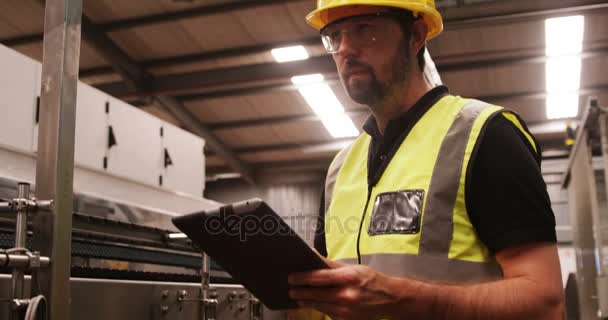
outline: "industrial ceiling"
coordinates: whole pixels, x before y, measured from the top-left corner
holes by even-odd
[[[359,129],[367,116],[366,108],[351,101],[338,81],[333,59],[325,53],[316,31],[305,23],[304,16],[315,8],[316,0],[189,0],[144,0],[136,1],[96,0],[84,1],[80,69],[81,80],[205,138],[207,145],[207,170],[209,174],[236,173],[246,180],[254,181],[260,170],[324,170],[337,150],[350,140],[332,138],[290,80],[292,76],[321,72]],[[452,94],[476,98],[501,105],[520,114],[540,141],[547,157],[565,156],[565,121],[547,119],[545,108],[546,90],[545,18],[584,14],[585,22],[583,43],[579,109],[583,108],[589,95],[598,95],[601,101],[608,101],[608,2],[585,0],[448,0],[436,2],[445,20],[445,32],[428,45],[444,83],[448,85]],[[44,0],[2,0],[0,4],[0,42],[38,60],[42,57]],[[276,63],[269,51],[274,48],[300,44],[311,54],[308,60]]]

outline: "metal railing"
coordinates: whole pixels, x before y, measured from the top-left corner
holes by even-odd
[[[46,318],[46,299],[42,294],[31,298],[26,298],[24,287],[25,280],[24,275],[26,270],[31,270],[33,274],[42,268],[47,268],[51,262],[49,257],[40,256],[39,252],[32,252],[26,248],[28,215],[45,210],[52,210],[53,205],[53,201],[42,201],[29,197],[30,193],[30,185],[27,183],[18,183],[18,197],[7,202],[0,202],[0,212],[11,212],[16,213],[15,234],[15,242],[14,247],[6,250],[0,250],[0,267],[8,268],[12,268],[10,298],[2,300],[10,303],[9,313],[8,318],[14,320],[20,319],[25,310],[25,320],[33,319]]]

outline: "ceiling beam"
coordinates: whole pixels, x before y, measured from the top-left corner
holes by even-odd
[[[245,147],[238,147],[232,149],[239,154],[258,153],[264,152],[283,151],[317,152],[323,152],[339,150],[353,141],[353,138],[340,138],[338,139],[332,139],[324,141],[320,141],[303,143],[279,144]]]
[[[521,1],[501,14],[498,8],[484,9],[490,14],[494,13],[496,15],[483,16],[470,14],[473,10],[468,9],[465,11],[461,8],[453,8],[447,9],[445,20],[445,29],[449,30],[467,27],[479,27],[480,23],[484,24],[495,21],[503,22],[511,22],[520,20],[544,18],[561,15],[581,13],[608,8],[608,4],[597,1],[582,1],[568,1],[560,3],[554,2],[536,3],[540,1],[526,3],[524,7]],[[251,46],[232,48],[204,53],[192,54],[151,60],[141,63],[147,67],[173,66],[196,62],[201,63],[212,59],[236,57],[248,54],[257,54],[267,52],[273,48],[297,44],[308,45],[321,45],[319,38],[315,36],[297,41],[269,43]],[[112,71],[109,67],[99,67],[81,71],[81,77],[102,75]],[[483,5],[497,7],[492,3],[487,3]],[[450,19],[450,15],[455,17]]]
[[[156,14],[118,20],[102,24],[102,27],[109,32],[145,26],[174,22],[180,20],[203,17],[206,16],[215,15],[244,10],[283,4],[301,1],[303,0],[239,0],[230,2],[193,8],[189,8],[173,12]]]
[[[148,73],[135,62],[106,35],[104,31],[94,24],[91,21],[87,16],[83,14],[82,21],[82,35],[85,41],[95,49],[104,59],[110,63],[112,69],[116,71],[121,77],[125,83],[125,86],[133,90],[141,90],[147,86],[147,82],[152,78]]]
[[[232,96],[251,95],[271,92],[286,91],[293,91],[298,90],[296,86],[292,84],[277,83],[277,84],[262,85],[251,87],[247,87],[241,88],[220,90],[214,91],[180,95],[175,97],[180,101],[186,103],[188,102],[201,101],[209,99],[230,97]],[[141,99],[131,96],[122,98],[135,106],[147,106],[150,104],[147,98]],[[339,82],[334,80],[329,80],[331,84]]]
[[[29,44],[38,43],[42,42],[43,38],[43,34],[41,33],[37,33],[33,34],[29,34],[27,35],[18,36],[2,39],[0,41],[3,45],[10,47]]]
[[[189,102],[205,100],[217,98],[224,98],[234,96],[259,94],[282,91],[289,92],[297,91],[300,88],[289,81],[266,85],[261,85],[250,87],[245,87],[230,89],[211,90],[206,92],[202,92],[190,94],[179,95],[179,100],[185,102]],[[342,85],[337,74],[324,74],[325,82],[331,86],[334,85]]]
[[[523,52],[518,50],[501,57],[495,57],[495,54],[491,54],[487,57],[484,55],[476,55],[470,54],[465,56],[466,61],[462,61],[463,57],[437,57],[435,62],[437,67],[444,72],[454,72],[462,70],[471,70],[477,68],[502,67],[522,63],[542,63],[546,62],[546,56],[544,56],[544,48],[528,50]],[[186,102],[244,95],[249,95],[265,93],[276,91],[295,91],[299,88],[293,85],[290,83],[281,83],[232,89],[212,90],[198,93],[181,95],[178,97],[180,101]],[[586,46],[593,47],[583,52],[581,56],[585,59],[608,55],[608,46],[603,43],[597,44],[586,44]],[[331,85],[339,85],[340,83],[337,73],[325,74],[325,81]],[[505,55],[506,51],[503,51],[499,53]]]
[[[241,147],[233,148],[233,150],[243,157],[249,155],[258,154],[266,152],[278,152],[315,153],[319,153],[336,152],[342,149],[352,142],[355,138],[344,138],[340,139],[333,139],[325,141],[313,141],[305,143],[279,144],[253,146],[251,147]],[[565,121],[551,121],[549,122],[529,123],[528,126],[532,134],[542,136],[550,135],[558,133],[565,132]],[[216,154],[211,153],[207,155],[212,157]]]
[[[112,41],[104,32],[91,23],[87,17],[83,15],[83,36],[90,42],[100,55],[110,62],[113,67],[116,68],[123,78],[132,85],[135,90],[140,91],[145,90],[149,82],[153,80],[153,76],[135,62],[116,45]],[[178,101],[173,98],[162,95],[154,95],[153,99],[166,111],[170,113],[182,123],[187,129],[203,138],[208,146],[224,159],[227,164],[234,170],[242,175],[245,180],[253,184],[255,184],[254,175],[250,168],[244,163],[230,150],[225,146],[206,128],[202,125],[198,119],[191,114],[187,112],[185,107]]]
[[[122,19],[98,24],[98,27],[105,32],[109,32],[157,24],[168,23],[191,18],[198,18],[211,15],[214,15],[243,10],[301,1],[303,0],[240,0],[231,2],[185,9],[176,11]],[[7,46],[13,46],[38,42],[42,41],[42,33],[34,33],[26,35],[8,38],[0,40],[0,42]]]
[[[265,169],[272,172],[286,172],[284,173],[303,171],[320,171],[325,172],[329,166],[332,160],[334,155],[329,155],[329,156],[311,159],[302,160],[280,161],[270,161],[251,163],[250,165],[255,168],[257,172]],[[564,143],[563,139],[552,138],[552,139],[539,141],[543,150],[543,159],[558,158],[568,157],[568,150]],[[216,164],[207,167],[207,173],[212,176],[228,174],[233,175],[233,170],[228,166]]]
[[[310,58],[306,60],[279,64],[274,62],[251,65],[222,68],[161,76],[148,86],[146,92],[139,92],[121,82],[113,82],[98,85],[98,88],[118,97],[129,98],[140,95],[167,94],[175,94],[203,89],[208,91],[198,95],[198,99],[206,99],[241,94],[258,93],[276,90],[294,90],[289,81],[291,76],[302,74],[321,73],[332,79],[338,79],[337,71],[332,57],[327,55]],[[493,54],[488,57],[479,56],[474,60],[441,62],[441,57],[437,58],[436,65],[440,73],[489,68],[511,66],[523,63],[543,63],[547,60],[544,54],[532,53],[514,53],[515,56],[497,57]],[[587,49],[582,55],[583,59],[602,57],[608,55],[608,46],[602,46],[597,48]],[[270,84],[260,86],[256,83],[271,82]],[[226,86],[239,88],[225,89]]]
[[[322,45],[319,35],[314,37],[306,38],[299,40],[283,41],[259,44],[250,46],[238,47],[217,50],[176,56],[170,57],[145,60],[139,64],[149,69],[164,67],[178,66],[191,63],[203,63],[218,59],[224,59],[243,56],[246,55],[266,53],[275,48],[293,46],[297,45],[312,46],[316,45],[320,46]],[[112,68],[106,67],[97,67],[79,71],[81,77],[89,77],[102,75],[106,75],[113,72]]]
[[[285,161],[269,161],[250,163],[251,166],[257,170],[265,168],[269,170],[285,171],[316,170],[326,170],[332,161],[334,154],[328,156],[310,159]],[[539,142],[543,150],[543,158],[552,158],[557,156],[562,157],[564,156],[563,152],[568,150],[567,149],[562,138],[551,138],[549,139],[542,139]],[[231,168],[225,165],[217,164],[213,165],[208,165],[207,172],[210,175],[229,173],[235,172]],[[339,151],[339,149],[334,151]]]
[[[241,120],[222,122],[207,124],[208,128],[213,131],[224,130],[229,130],[240,129],[250,127],[276,125],[309,121],[312,122],[322,121],[319,117],[313,114],[307,114],[303,115],[296,115],[248,120]],[[546,93],[542,92],[522,92],[516,93],[496,95],[477,96],[473,98],[497,104],[509,100],[541,100],[546,99]],[[608,94],[608,84],[583,88],[579,92],[580,96],[585,96],[599,94]],[[351,117],[364,116],[369,115],[369,110],[363,107],[347,110],[345,113]]]
[[[317,158],[301,160],[283,161],[273,161],[254,164],[251,165],[257,169],[262,169],[282,171],[307,170],[326,170],[331,163],[332,157],[320,157],[322,158]],[[208,166],[207,171],[210,175],[223,174],[221,173],[232,172],[230,167],[219,165],[215,166]]]
[[[322,120],[317,115],[311,114],[304,115],[296,115],[277,117],[248,120],[221,122],[211,124],[207,124],[207,127],[212,130],[230,130],[240,128],[250,127],[265,126],[301,122],[317,122]],[[359,108],[355,109],[350,109],[345,112],[349,117],[365,116],[369,114],[369,110],[366,108]]]
[[[521,92],[517,93],[513,93],[481,96],[477,96],[476,98],[491,103],[497,103],[501,101],[510,100],[544,100],[547,96],[547,92]],[[579,96],[585,96],[608,93],[608,84],[603,84],[581,88],[579,91]]]
[[[434,58],[437,68],[441,72],[446,72],[486,68],[489,66],[510,66],[525,63],[543,63],[547,60],[544,53],[545,47],[525,50],[517,49],[511,55],[504,51],[499,52],[501,56],[497,57],[495,53],[477,55],[471,54],[463,55],[458,58],[435,56]],[[167,67],[184,65],[190,63],[204,63],[214,59],[236,57],[249,54],[254,54],[268,52],[274,48],[295,45],[309,45],[320,44],[319,36],[296,41],[284,42],[265,44],[247,47],[240,47],[220,50],[144,61],[139,64],[146,68],[151,69],[161,67]],[[80,71],[80,77],[84,78],[110,74],[114,71],[112,67],[96,67]],[[583,58],[591,58],[608,54],[608,47],[600,45],[598,48],[588,49],[583,53]]]
[[[275,62],[200,71],[157,77],[144,92],[137,92],[120,82],[106,83],[96,87],[116,97],[131,97],[140,95],[173,94],[205,88],[211,88],[225,86],[251,85],[262,82],[279,82],[285,84],[289,83],[291,76],[314,73],[323,73],[336,74],[336,67],[332,58],[328,56],[317,56],[304,61],[289,62],[280,64]]]
[[[207,128],[213,131],[222,130],[230,130],[242,128],[261,126],[276,125],[309,121],[312,122],[321,121],[318,116],[311,114],[304,114],[300,115],[295,115],[246,120],[240,120],[211,123],[206,124]],[[546,98],[546,93],[542,92],[521,92],[508,94],[479,96],[472,97],[477,99],[497,104],[510,100],[542,100]],[[608,84],[582,88],[579,92],[580,96],[584,96],[608,93]],[[369,115],[369,110],[363,106],[358,108],[348,109],[345,113],[351,117],[364,116]],[[214,93],[207,95],[203,94],[201,95],[181,96],[176,98],[183,102],[209,98],[214,98]],[[253,90],[249,91],[243,90],[234,90],[232,94],[236,95],[254,93],[259,91]],[[287,85],[281,90],[297,90],[295,86]],[[263,92],[272,89],[264,87],[258,90]],[[148,105],[149,103],[142,101],[138,101],[139,105]]]
[[[587,14],[601,10],[602,11],[608,8],[608,4],[603,0],[539,0],[531,1],[506,0],[502,1],[489,1],[480,3],[475,5],[475,11],[471,6],[457,7],[448,7],[442,10],[442,14],[445,20],[445,30],[454,30],[464,28],[478,28],[484,26],[511,23],[517,23],[531,21],[543,20],[549,18],[572,15]]]
[[[441,62],[436,61],[436,65],[443,71],[448,72],[453,72],[461,70],[471,70],[477,68],[487,68],[497,66],[505,67],[511,64],[524,63],[538,63],[546,61],[546,56],[532,55],[525,53],[521,57],[514,57],[485,58],[482,56],[471,56],[469,61],[463,62],[458,62],[451,58],[451,61]],[[214,90],[191,94],[187,94],[178,96],[179,101],[190,102],[200,100],[214,99],[234,96],[258,94],[279,91],[295,91],[299,88],[290,83],[279,83],[275,84],[229,89]],[[590,49],[582,53],[582,57],[585,59],[608,55],[608,46],[599,46],[598,48]],[[336,74],[325,74],[326,82],[332,85],[339,85],[338,75]],[[439,56],[438,60],[443,59]]]
[[[166,95],[155,95],[153,99],[164,110],[169,113],[175,118],[189,131],[203,138],[208,147],[222,157],[227,164],[234,170],[242,175],[242,178],[251,184],[256,184],[255,177],[253,170],[245,163],[231,150],[225,145],[191,113],[187,111],[184,105],[174,98]]]
[[[478,57],[475,59],[467,58],[467,61],[460,61],[442,62],[439,56],[435,62],[437,68],[440,73],[445,72],[465,71],[469,70],[502,67],[509,67],[520,64],[533,64],[546,63],[548,59],[545,53],[545,47],[540,50],[530,50],[535,53],[527,53],[520,50],[513,55],[515,56],[499,57]],[[581,59],[589,59],[606,56],[608,53],[608,46],[601,46],[597,48],[588,49],[581,53]]]
[[[449,30],[470,27],[478,27],[483,24],[494,23],[510,23],[534,19],[543,19],[548,17],[569,14],[583,14],[601,9],[606,9],[608,5],[601,0],[563,0],[559,2],[552,0],[522,1],[510,0],[512,1],[498,1],[481,3],[474,6],[479,10],[471,10],[471,6],[443,8],[445,30]],[[139,17],[99,24],[100,28],[105,31],[114,30],[119,27],[128,27],[144,25],[150,23],[170,22],[169,18],[174,19],[181,19],[228,12],[232,10],[240,10],[260,6],[271,5],[275,2],[283,1],[259,0],[249,0],[236,3],[223,4],[179,11],[170,14],[171,15],[161,14]],[[164,59],[150,60],[141,64],[147,67],[178,64],[180,60],[191,62],[200,62],[215,57],[221,56],[221,51],[211,52]],[[280,46],[284,44],[273,44],[269,43],[256,46],[226,49],[222,56],[227,57],[232,57],[244,54],[264,53],[271,46]],[[42,41],[42,33],[32,34],[2,39],[0,42],[7,46],[14,46]],[[82,77],[104,74],[111,72],[111,68],[101,67],[82,71]],[[303,44],[311,44],[318,43],[318,37],[313,37],[302,40]]]
[[[244,163],[230,150],[208,129],[193,115],[187,111],[187,110],[180,102],[173,98],[168,96],[161,95],[154,98],[159,106],[174,117],[181,123],[191,132],[205,139],[205,144],[225,161],[232,169],[241,174],[242,178],[250,183],[255,184],[255,181],[252,169]]]

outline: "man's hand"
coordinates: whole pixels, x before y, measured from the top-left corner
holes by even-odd
[[[289,275],[290,295],[300,306],[314,308],[328,315],[333,319],[414,319],[491,320],[554,320],[563,318],[563,297],[559,261],[555,244],[549,243],[535,243],[502,250],[496,254],[497,261],[501,264],[505,279],[481,284],[454,285],[423,282],[406,278],[391,277],[362,265],[342,265],[327,261],[331,269]]]
[[[390,313],[400,307],[402,312],[404,306],[398,295],[404,288],[395,291],[393,281],[388,277],[366,266],[358,265],[344,265],[325,260],[332,268],[328,269],[293,274],[289,276],[289,283],[291,287],[290,296],[302,307],[314,308],[326,314],[335,320],[340,319],[371,319],[392,318]],[[400,281],[402,287],[404,282]]]

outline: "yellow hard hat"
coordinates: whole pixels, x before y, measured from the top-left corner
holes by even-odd
[[[441,14],[437,11],[434,0],[317,0],[317,9],[306,16],[306,19],[309,24],[319,30],[334,21],[351,16],[367,14],[382,11],[382,7],[397,8],[411,11],[415,14],[422,14],[423,18],[428,26],[427,41],[441,33],[443,29],[443,24]]]

